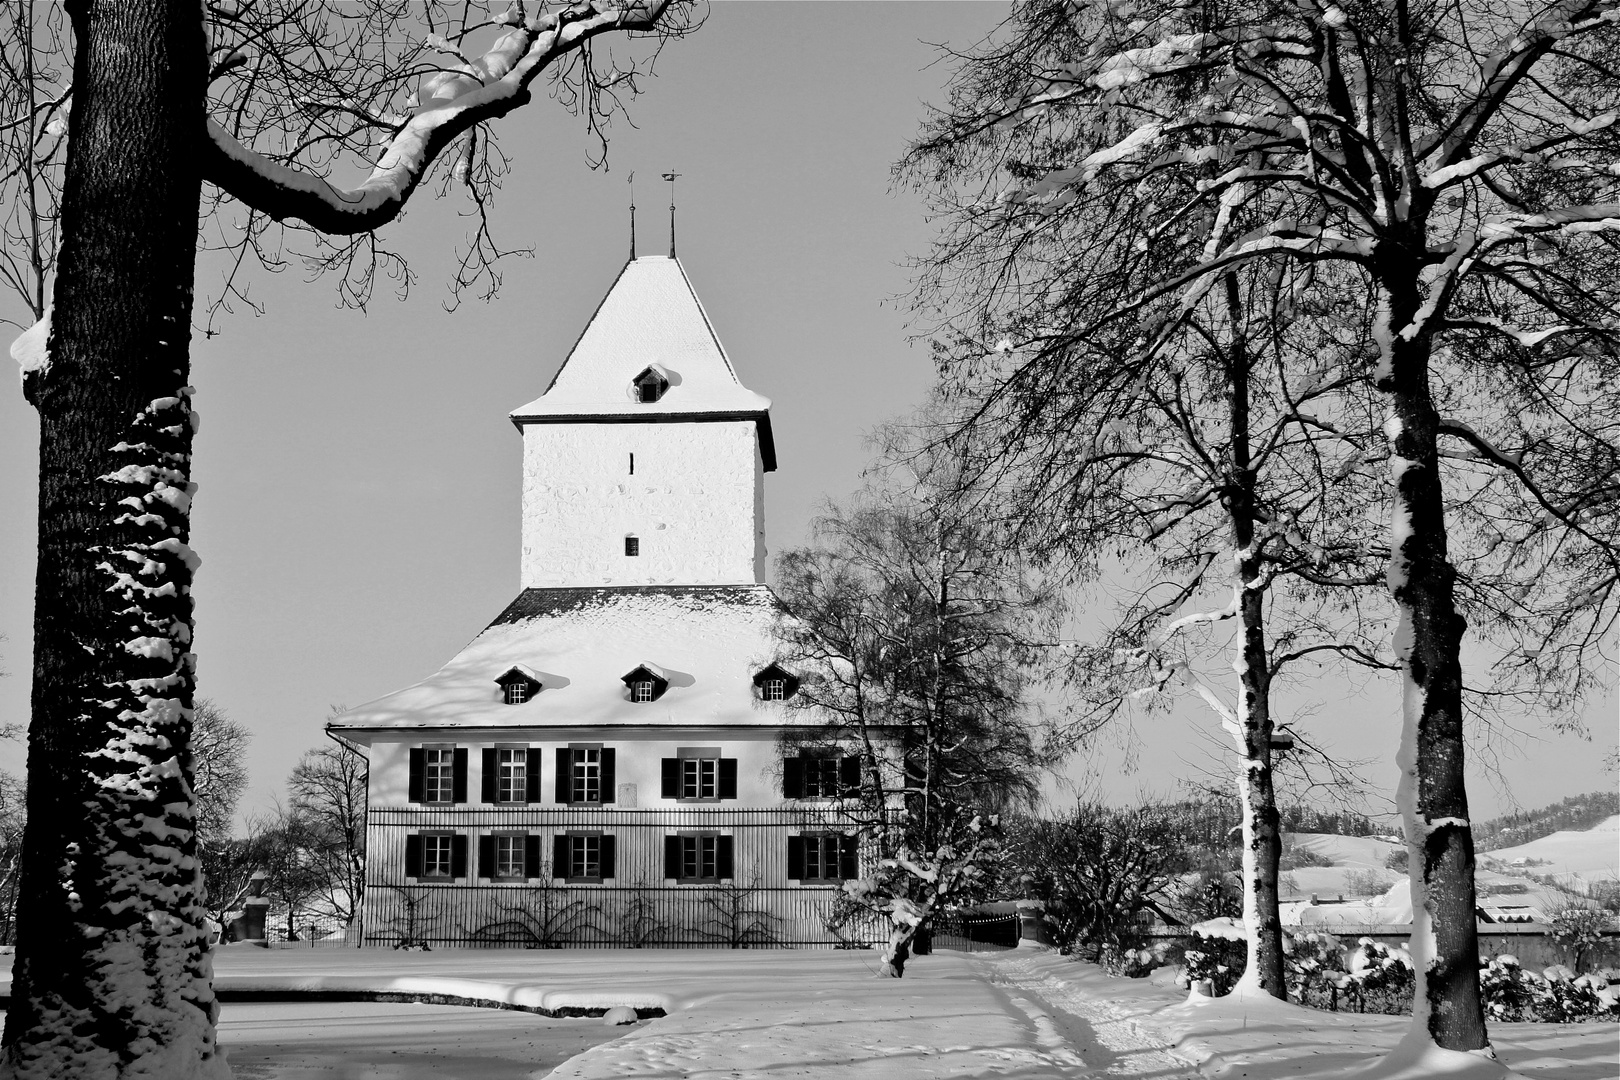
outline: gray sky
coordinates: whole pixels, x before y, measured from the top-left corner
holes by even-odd
[[[194,544],[204,561],[196,584],[199,689],[253,731],[251,805],[267,805],[302,750],[318,744],[330,704],[355,705],[428,676],[499,612],[517,591],[520,438],[505,415],[542,391],[627,256],[627,175],[634,170],[642,250],[667,251],[668,190],[658,173],[679,170],[679,254],[746,386],[771,398],[780,469],[767,477],[767,541],[774,551],[801,543],[820,502],[853,490],[868,456],[862,438],[873,426],[922,402],[932,375],[925,343],[908,344],[905,257],[923,250],[930,234],[917,200],[890,190],[889,170],[949,73],[927,41],[969,46],[1006,11],[1000,3],[721,3],[695,36],[669,45],[626,122],[613,125],[608,172],[586,167],[595,139],[560,107],[540,100],[506,119],[498,130],[515,167],[495,207],[503,245],[535,248],[535,259],[509,261],[500,298],[444,311],[452,253],[465,234],[457,203],[418,202],[384,237],[409,255],[418,278],[405,304],[380,291],[368,314],[336,309],[333,281],[308,282],[298,267],[252,279],[266,316],[226,316],[215,339],[193,338],[195,401],[203,422],[196,442]],[[38,424],[14,386],[0,401],[0,635],[0,722],[27,716]],[[1177,778],[1214,768],[1213,720],[1193,701],[1138,720],[1134,736],[1109,739],[1073,771],[1110,796],[1175,792]],[[1585,710],[1595,741],[1489,739],[1514,798],[1528,806],[1615,783],[1600,766],[1616,739],[1616,702],[1612,692]],[[1393,684],[1328,681],[1297,699],[1317,737],[1350,756],[1382,758],[1365,772],[1378,788],[1392,789],[1399,709]],[[1477,818],[1503,806],[1502,794],[1482,779],[1471,785]],[[0,766],[21,770],[21,747],[3,747]],[[199,295],[217,288],[217,268],[200,268]]]

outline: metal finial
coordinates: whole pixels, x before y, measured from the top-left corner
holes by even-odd
[[[681,174],[671,171],[663,174],[662,178],[671,184],[670,223],[670,259],[676,258],[675,203],[675,181]]]
[[[634,261],[636,257],[635,209],[633,184],[635,172],[631,171],[628,177],[628,183],[630,187],[630,260]]]

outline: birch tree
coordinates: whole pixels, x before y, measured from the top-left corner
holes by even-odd
[[[488,125],[528,102],[541,78],[593,120],[633,88],[637,65],[612,58],[609,35],[669,36],[689,23],[680,0],[589,0],[547,8],[371,1],[357,5],[294,0],[70,0],[61,34],[72,61],[41,65],[31,49],[48,45],[53,8],[20,1],[6,5],[7,105],[7,176],[32,175],[30,191],[48,191],[52,172],[42,166],[66,111],[59,187],[29,220],[55,220],[56,264],[29,255],[47,308],[11,350],[23,367],[23,393],[40,415],[40,512],[29,771],[28,802],[17,949],[0,1076],[222,1078],[229,1072],[216,1046],[199,874],[190,731],[194,711],[191,583],[199,561],[188,540],[194,413],[188,381],[195,263],[203,211],[240,215],[227,243],[248,263],[268,222],[323,239],[313,255],[344,274],[351,299],[364,300],[377,270],[396,268],[375,233],[437,176],[466,188],[481,211],[499,168]],[[488,249],[483,231],[470,242],[472,277]]]
[[[1614,420],[1604,400],[1615,384],[1612,230],[1620,227],[1614,189],[1617,5],[1610,0],[1541,2],[1505,9],[1456,1],[1248,2],[1211,5],[1026,3],[982,52],[998,73],[952,100],[962,149],[940,159],[941,171],[979,151],[999,154],[1003,172],[979,200],[985,211],[1095,222],[1090,247],[1070,281],[1071,337],[1150,357],[1173,343],[1203,299],[1240,267],[1317,278],[1316,289],[1346,289],[1373,313],[1371,380],[1382,396],[1391,499],[1386,586],[1398,616],[1392,647],[1403,678],[1399,797],[1411,856],[1417,996],[1407,1053],[1489,1050],[1479,998],[1463,735],[1465,696],[1460,650],[1470,610],[1482,625],[1511,616],[1522,637],[1501,673],[1523,672],[1560,694],[1577,695],[1592,676],[1591,654],[1616,611]],[[1460,591],[1458,561],[1471,571]]]

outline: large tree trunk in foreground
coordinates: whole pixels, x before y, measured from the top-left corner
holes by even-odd
[[[1462,1052],[1489,1048],[1479,988],[1473,854],[1464,773],[1461,641],[1466,626],[1453,597],[1456,571],[1449,561],[1437,445],[1438,417],[1429,388],[1430,339],[1421,333],[1411,340],[1392,334],[1386,346],[1386,367],[1379,384],[1390,402],[1387,426],[1395,490],[1388,583],[1399,613],[1395,650],[1403,671],[1403,728],[1397,762],[1401,772],[1397,796],[1406,832],[1413,917],[1411,952],[1417,981],[1412,1026],[1443,1048]],[[1415,287],[1388,300],[1388,327],[1409,326],[1418,305]]]
[[[195,560],[188,545],[192,424],[186,387],[199,190],[196,140],[203,134],[204,38],[197,0],[78,1],[70,7],[78,50],[63,198],[63,235],[47,369],[30,374],[24,387],[41,420],[40,505],[27,825],[12,999],[6,1022],[0,1075],[65,1079],[229,1077],[214,1040],[214,1013],[196,850],[189,742],[193,683],[191,583]]]

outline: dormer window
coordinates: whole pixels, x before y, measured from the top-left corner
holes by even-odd
[[[651,702],[662,696],[669,684],[668,680],[660,670],[649,664],[643,664],[621,677],[622,681],[627,685],[629,700],[639,703]]]
[[[670,386],[669,380],[657,365],[652,365],[642,371],[632,382],[633,399],[640,403],[653,403],[659,401]]]
[[[514,666],[494,680],[501,688],[503,702],[508,705],[515,705],[529,702],[543,687],[540,680],[520,666]]]
[[[763,701],[783,701],[791,697],[797,689],[800,680],[778,664],[772,663],[754,675],[753,680],[759,699]]]

